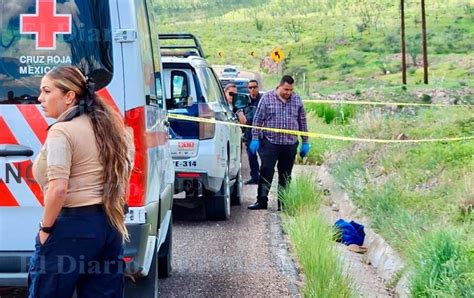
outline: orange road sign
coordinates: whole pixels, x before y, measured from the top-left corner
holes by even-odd
[[[270,57],[277,63],[278,63],[284,59],[285,57],[285,56],[282,50],[278,48],[275,48],[271,53]]]

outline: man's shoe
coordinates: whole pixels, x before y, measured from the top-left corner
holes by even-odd
[[[277,211],[281,211],[282,210],[284,206],[283,202],[278,199],[278,202]]]
[[[250,210],[254,210],[267,209],[267,203],[258,202],[257,200],[257,202],[248,206],[249,211]]]
[[[244,185],[254,185],[258,184],[258,179],[250,179],[246,181],[245,180]]]

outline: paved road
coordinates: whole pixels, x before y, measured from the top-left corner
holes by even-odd
[[[263,90],[268,87],[264,85],[263,79],[260,73],[261,72],[255,72],[244,70],[239,70],[240,72],[238,76],[240,78],[254,79],[258,81],[260,86],[261,86],[260,90]],[[223,69],[223,67],[221,66],[213,66],[213,68],[217,75],[220,76]]]
[[[288,255],[287,244],[282,235],[279,223],[279,218],[276,208],[276,201],[272,201],[269,210],[253,211],[246,210],[246,206],[255,200],[256,186],[244,186],[244,204],[232,207],[230,220],[225,222],[212,222],[197,218],[189,213],[178,209],[175,213],[173,236],[174,253],[173,258],[173,274],[169,279],[159,280],[159,296],[166,297],[227,297],[298,296],[298,277],[294,264]],[[246,164],[246,155],[242,164]],[[244,173],[248,171],[245,166]]]

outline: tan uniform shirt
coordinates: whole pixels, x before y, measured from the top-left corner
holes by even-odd
[[[68,179],[69,183],[66,197],[64,207],[78,207],[102,203],[103,189],[103,168],[100,162],[99,153],[96,143],[95,136],[90,118],[84,114],[67,122],[60,122],[53,125],[50,129],[45,143],[37,157],[33,165],[33,174],[36,180],[42,187],[45,194],[48,189],[48,182],[57,179]]]

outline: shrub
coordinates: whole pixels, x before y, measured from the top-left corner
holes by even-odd
[[[384,44],[387,50],[391,53],[399,53],[400,51],[400,39],[398,34],[395,34],[391,33],[393,34],[388,34],[384,39]]]
[[[365,24],[356,24],[356,28],[359,33],[360,33],[364,32],[367,28]]]
[[[356,107],[352,105],[339,105],[335,108],[331,107],[331,105],[327,104],[321,104],[316,104],[308,105],[307,110],[315,113],[318,117],[324,119],[325,124],[330,124],[334,122],[336,124],[346,124],[349,119],[353,118],[356,112]]]
[[[254,19],[255,26],[258,31],[262,31],[264,27],[264,21],[259,19],[256,16]]]
[[[347,74],[351,73],[351,69],[352,65],[346,62],[342,62],[344,63],[340,64],[339,69],[341,70],[341,74]]]
[[[368,41],[367,42],[363,42],[360,44],[359,45],[359,50],[363,52],[373,52],[374,50],[373,46],[375,45],[372,42]]]
[[[324,81],[328,79],[328,77],[327,76],[323,74],[324,75],[321,75],[318,77],[319,81]]]
[[[335,123],[338,124],[347,124],[348,120],[354,117],[357,108],[353,105],[339,105],[336,110],[336,118]]]
[[[331,66],[332,64],[332,60],[329,55],[329,48],[325,45],[318,45],[313,48],[310,59],[312,62],[316,63],[318,67],[323,68],[327,68]]]
[[[329,124],[333,121],[336,115],[336,110],[332,108],[331,108],[329,104],[317,104],[310,106],[310,110],[314,111],[319,118],[323,118],[326,123]]]
[[[427,94],[422,94],[422,102],[425,103],[431,103],[431,96]]]

